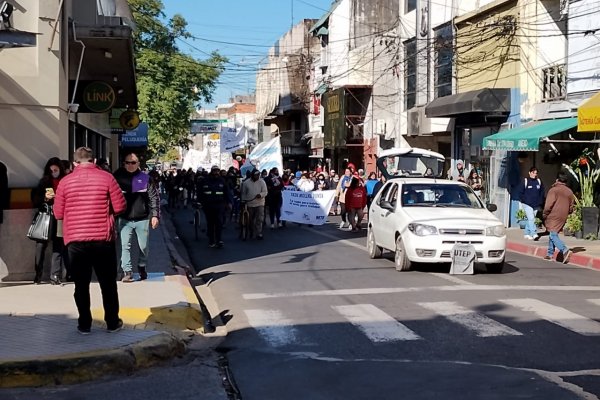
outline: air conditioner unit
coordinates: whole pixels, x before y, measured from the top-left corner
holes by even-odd
[[[513,129],[513,123],[511,122],[505,122],[500,125],[500,127],[499,131],[505,131]]]

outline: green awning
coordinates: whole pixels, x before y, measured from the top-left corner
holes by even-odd
[[[315,35],[317,36],[321,36],[328,35],[329,32],[327,27],[322,26],[317,30]]]
[[[328,88],[326,84],[322,83],[315,91],[315,94],[318,95],[322,95],[326,92]]]
[[[330,16],[340,3],[340,0],[336,0],[331,6],[328,12],[321,17],[309,31],[309,32],[317,36],[322,36],[328,34],[328,21]]]
[[[568,130],[577,127],[577,118],[563,118],[565,119],[548,120],[535,122],[516,128],[494,134],[484,138],[482,146],[484,150],[527,151],[539,151],[539,140]]]

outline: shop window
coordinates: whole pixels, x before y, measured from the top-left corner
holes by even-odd
[[[405,13],[408,13],[416,9],[417,1],[418,0],[405,0]]]
[[[564,65],[556,65],[542,70],[543,80],[543,100],[548,101],[564,99],[566,95],[566,81],[564,71]]]
[[[405,111],[415,106],[416,102],[417,71],[417,57],[416,38],[414,38],[404,43],[404,80],[405,102]]]
[[[452,28],[450,24],[447,24],[434,31],[435,70],[434,75],[435,79],[434,86],[434,94],[435,98],[447,96],[452,94],[452,69],[454,53],[453,46]]]

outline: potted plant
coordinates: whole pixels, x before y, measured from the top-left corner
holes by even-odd
[[[584,237],[598,234],[599,224],[600,210],[594,203],[594,188],[600,176],[600,169],[595,168],[595,164],[590,151],[586,148],[580,157],[571,164],[571,171],[577,171],[574,175],[578,181],[580,186],[580,192],[577,204],[581,212],[582,232]]]
[[[581,207],[579,202],[576,198],[576,202],[574,210],[568,217],[565,224],[564,231],[565,235],[574,236],[578,238],[584,237],[582,230],[583,226],[582,215]]]
[[[527,217],[524,209],[519,209],[516,214],[516,218],[519,225],[520,229],[524,229],[526,225],[527,219]]]

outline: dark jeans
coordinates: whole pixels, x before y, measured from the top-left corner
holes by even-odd
[[[341,218],[344,223],[348,222],[347,217],[347,212],[346,208],[345,203],[340,203],[340,212]]]
[[[206,217],[207,223],[207,232],[209,240],[209,244],[216,244],[222,240],[222,231],[223,221],[224,207],[219,207],[209,206],[203,208]]]
[[[118,323],[119,304],[116,279],[117,275],[117,260],[115,242],[91,241],[89,242],[71,242],[68,246],[68,254],[70,261],[71,271],[75,285],[74,299],[79,313],[78,326],[85,329],[91,327],[92,319],[90,304],[90,293],[89,288],[92,275],[92,268],[95,273],[101,290],[106,323],[108,328],[115,327]]]
[[[275,218],[279,223],[281,219],[282,196],[281,198],[281,194],[279,197],[277,197],[270,199],[268,198],[269,201],[267,203],[269,211],[270,222],[271,224],[275,224]]]
[[[52,243],[52,251],[51,270],[50,274],[52,279],[56,279],[62,280],[63,278],[62,274],[68,257],[67,257],[62,237],[56,237],[48,241],[36,243],[35,260],[35,266],[36,280],[39,281],[43,274],[46,250],[50,242]]]

